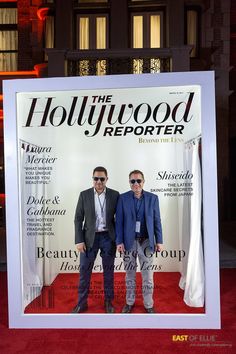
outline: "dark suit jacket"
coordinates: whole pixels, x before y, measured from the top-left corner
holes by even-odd
[[[75,227],[75,244],[85,242],[87,248],[91,248],[93,245],[95,236],[96,226],[95,206],[94,199],[94,187],[89,189],[81,192],[78,201],[75,214],[75,221],[74,219]],[[106,225],[111,239],[115,241],[115,227],[114,216],[116,211],[117,201],[119,196],[118,192],[109,188],[106,188]]]
[[[135,239],[136,214],[135,209],[133,197],[133,193],[134,192],[130,191],[123,194],[121,194],[117,205],[116,218],[116,245],[124,243],[125,250],[129,251],[131,248]],[[145,209],[145,217],[149,240],[151,249],[154,251],[155,247],[155,244],[163,242],[162,237],[162,230],[161,223],[158,197],[154,194],[149,192],[143,191],[144,195]]]

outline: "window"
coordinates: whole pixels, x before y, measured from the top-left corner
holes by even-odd
[[[45,21],[45,48],[54,48],[54,16],[48,15],[50,16],[46,16]]]
[[[17,12],[16,3],[0,3],[0,71],[13,71],[17,70],[18,41],[17,22]]]
[[[149,13],[141,14],[137,13],[132,15],[132,48],[160,48],[162,45],[162,39],[161,35],[162,29],[162,13]]]
[[[132,40],[131,38],[133,48],[158,48],[162,47],[163,43],[163,12],[147,12],[145,13],[134,13],[131,15],[132,19],[131,21],[132,25]],[[140,73],[144,72],[143,68],[145,64],[143,59],[133,59],[133,73]],[[159,72],[158,67],[160,68],[160,59],[151,58],[149,61],[148,66],[150,66],[150,72]]]
[[[88,15],[77,15],[77,49],[85,50],[94,49],[106,49],[108,46],[108,18],[106,14],[90,14]],[[96,60],[96,75],[106,75],[106,60]],[[91,62],[88,60],[84,60],[80,62],[80,75],[88,75],[91,68]]]
[[[190,56],[195,58],[198,54],[199,46],[199,16],[200,18],[198,9],[187,9],[186,14],[186,18],[185,22],[186,24],[185,37],[185,41],[187,45],[189,45],[193,46],[193,49]]]
[[[77,47],[79,49],[107,49],[107,19],[106,15],[77,15],[77,22],[78,26]]]

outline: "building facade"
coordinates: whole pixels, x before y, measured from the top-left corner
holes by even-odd
[[[219,214],[222,226],[236,219],[236,191],[234,184],[236,169],[234,162],[236,155],[235,91],[236,81],[235,71],[236,47],[236,2],[231,0],[92,0],[12,0],[8,1],[0,1],[0,84],[4,79],[19,78],[121,74],[125,73],[134,74],[184,71],[215,70],[217,126]],[[4,112],[0,106],[1,126],[1,154],[0,158],[2,214],[2,233],[4,233],[3,135],[2,130]],[[221,227],[222,235],[225,227]]]

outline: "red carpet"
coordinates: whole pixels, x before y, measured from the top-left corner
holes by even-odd
[[[33,301],[26,309],[25,313],[69,313],[78,301],[77,294],[78,274],[59,274],[50,287],[45,287],[42,295]],[[186,305],[183,301],[183,290],[180,289],[178,285],[180,277],[180,273],[169,272],[167,273],[155,273],[154,276],[155,289],[154,294],[155,307],[159,313],[203,313],[205,308],[193,308]],[[104,299],[103,292],[103,277],[102,273],[96,273],[92,275],[91,288],[89,299],[89,309],[88,313],[104,313],[103,304]],[[116,312],[120,313],[122,308],[125,303],[125,273],[115,273],[115,299],[114,304]],[[133,313],[145,313],[142,300],[141,285],[141,274],[137,272],[137,296]]]
[[[192,353],[213,353],[221,354],[236,353],[236,323],[235,319],[236,309],[236,269],[221,269],[221,294],[222,330],[168,330],[148,329],[144,330],[140,329],[136,330],[114,329],[106,330],[102,329],[96,330],[56,329],[35,329],[31,330],[27,329],[8,329],[7,310],[7,302],[6,273],[0,273],[0,283],[1,287],[0,294],[0,354],[23,354],[27,353],[38,354],[50,354],[54,353],[61,354],[104,354],[128,354],[132,353],[141,354],[156,354],[175,353],[179,354]],[[165,302],[169,302],[169,290],[162,288],[161,282],[156,290],[157,292],[157,306],[160,311],[165,311],[166,305],[160,300],[166,298]],[[73,293],[74,299],[66,297],[68,302],[66,306],[69,309],[76,298],[76,288],[71,290]],[[182,341],[176,341],[180,335],[184,336]],[[166,286],[170,285],[167,281]]]

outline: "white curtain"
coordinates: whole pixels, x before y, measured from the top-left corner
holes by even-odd
[[[79,49],[89,49],[89,18],[87,17],[81,17],[79,20],[79,44],[78,42]]]
[[[45,20],[45,48],[54,48],[54,17],[52,16],[47,16]],[[45,59],[47,62],[48,58],[48,57],[46,53],[45,54]]]
[[[161,33],[161,26],[160,19],[160,15],[151,15],[150,18],[150,47],[153,48],[160,48],[161,44],[160,42],[161,36],[160,31]],[[160,59],[157,59],[154,58],[150,59],[150,65],[151,69],[150,71],[151,73],[155,73],[160,72]]]
[[[17,24],[17,9],[15,8],[0,8],[0,24]]]
[[[106,17],[97,17],[96,20],[96,49],[106,49]]]
[[[143,48],[143,16],[133,16],[133,48]]]
[[[197,56],[196,55],[197,37],[197,20],[198,20],[196,11],[189,10],[188,12],[187,10],[187,44],[189,45],[193,45],[193,49],[190,56],[193,57]]]
[[[143,16],[133,16],[133,48],[143,48]],[[141,74],[143,70],[143,60],[141,59],[133,59],[133,73],[136,74]]]
[[[53,259],[37,255],[37,248],[43,248],[45,251],[53,249],[58,249],[58,241],[57,237],[42,235],[38,235],[38,231],[31,231],[30,228],[35,228],[38,222],[43,224],[43,222],[35,220],[38,218],[42,220],[43,216],[29,216],[27,212],[30,206],[34,206],[36,205],[27,204],[28,198],[31,196],[37,199],[43,198],[48,198],[49,192],[54,195],[51,184],[37,183],[26,183],[26,177],[33,173],[31,169],[27,170],[27,166],[34,167],[37,172],[38,165],[34,163],[28,163],[28,158],[31,158],[37,149],[41,149],[43,148],[24,140],[20,140],[20,194],[21,230],[22,260],[23,294],[23,306],[24,308],[38,296],[40,295],[43,286],[51,285],[58,273],[58,259]],[[54,223],[52,230],[55,234],[59,233],[56,223]],[[45,152],[40,152],[40,157],[45,157]],[[35,232],[34,236],[26,233]]]
[[[160,48],[161,44],[160,42],[161,34],[160,35],[161,30],[160,15],[151,15],[150,18],[150,47],[153,48]]]
[[[0,31],[0,50],[17,50],[18,44],[18,40],[17,31]],[[16,71],[17,69],[17,53],[10,53],[4,52],[6,53],[0,53],[0,71]]]
[[[45,20],[45,47],[48,48],[54,48],[54,17],[52,16],[47,16]]]
[[[83,50],[85,49],[89,49],[89,18],[87,17],[83,17],[79,18],[79,33],[78,44],[78,48]],[[89,75],[89,61],[87,60],[81,60],[79,65],[80,67],[80,76]]]
[[[204,306],[204,285],[205,281],[204,276],[204,264],[202,244],[202,199],[201,176],[201,170],[199,154],[199,149],[200,139],[198,138],[186,143],[185,150],[185,164],[186,162],[185,170],[190,172],[193,176],[191,183],[192,183],[193,195],[184,197],[183,204],[183,215],[181,216],[182,224],[182,247],[188,252],[182,265],[181,279],[180,280],[179,285],[184,291],[184,302],[189,306],[196,307],[200,307]]]
[[[96,20],[96,49],[106,49],[106,17],[97,17]],[[106,73],[106,60],[98,60],[97,63],[97,75],[105,75]]]
[[[35,148],[36,146],[27,142],[20,140],[20,160],[21,182],[20,184],[21,188],[21,233],[22,255],[22,266],[23,270],[22,274],[23,278],[23,309],[35,298],[40,295],[42,287],[44,283],[44,267],[43,263],[36,256],[36,247],[44,247],[44,238],[39,239],[38,237],[34,236],[27,235],[27,220],[29,217],[27,214],[27,210],[29,206],[27,206],[27,200],[30,195],[39,196],[45,193],[43,185],[33,184],[26,184],[26,177],[27,173],[26,168],[27,164],[28,152]]]
[[[17,71],[17,63],[18,53],[0,53],[0,71]],[[1,39],[0,41],[0,47],[1,45]]]

